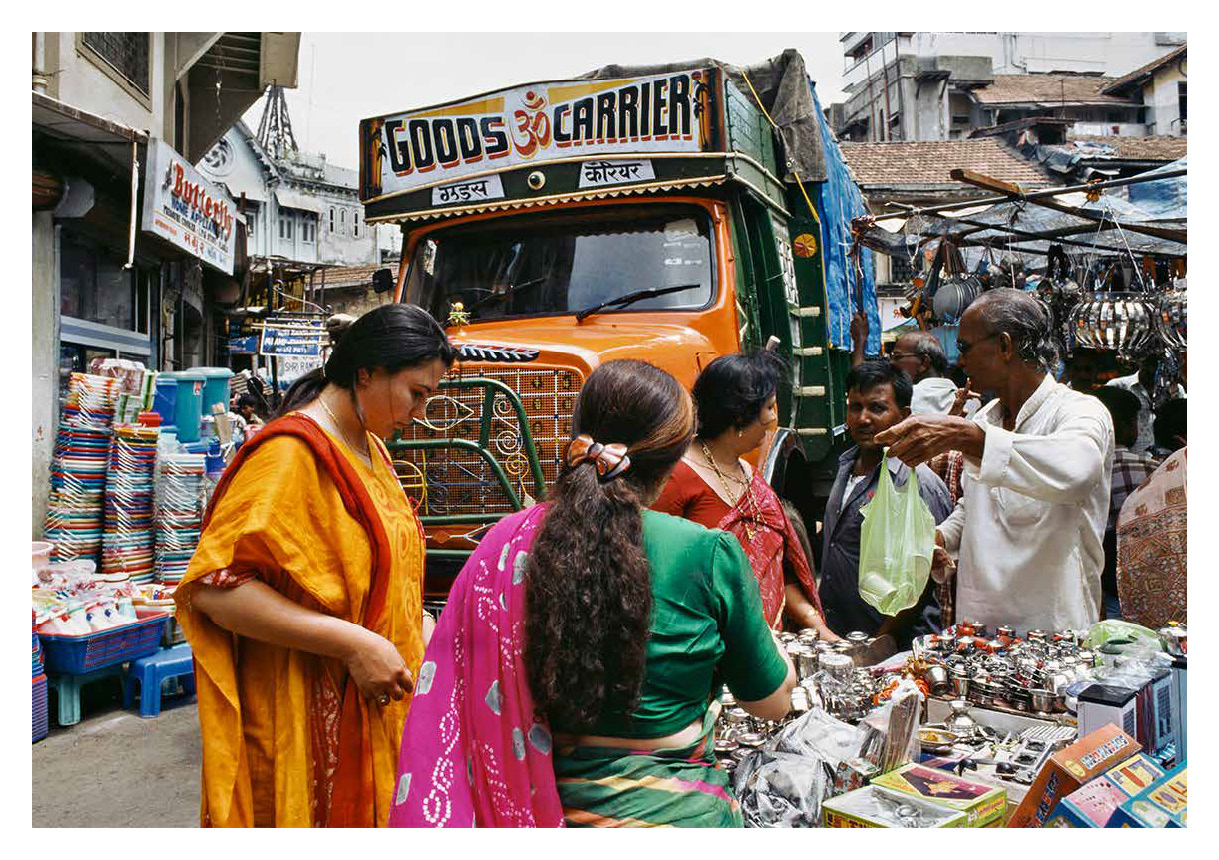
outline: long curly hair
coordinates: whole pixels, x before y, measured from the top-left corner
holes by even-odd
[[[670,374],[648,363],[632,359],[607,361],[589,376],[575,404],[572,435],[587,434],[602,444],[625,444],[631,466],[617,478],[602,482],[592,461],[566,467],[558,479],[527,565],[526,665],[537,712],[565,730],[588,731],[607,712],[631,713],[637,707],[642,683],[652,606],[650,567],[643,548],[641,511],[688,447],[693,436],[693,407],[689,394]]]

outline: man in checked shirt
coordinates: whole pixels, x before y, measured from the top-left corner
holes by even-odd
[[[1157,461],[1147,453],[1135,453],[1132,449],[1138,436],[1139,400],[1131,391],[1112,386],[1103,386],[1094,392],[1110,412],[1113,420],[1115,445],[1112,474],[1110,512],[1103,542],[1105,558],[1102,574],[1102,587],[1105,617],[1112,620],[1121,618],[1116,577],[1116,526],[1119,513],[1126,498],[1146,480],[1158,466]]]

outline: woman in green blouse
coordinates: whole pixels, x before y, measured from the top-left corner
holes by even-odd
[[[548,502],[504,518],[488,533],[457,579],[425,658],[402,745],[395,824],[428,825],[742,826],[742,817],[725,772],[716,767],[712,743],[719,684],[726,683],[742,707],[758,717],[777,720],[786,715],[797,676],[766,624],[756,578],[738,541],[726,532],[648,509],[693,437],[693,409],[689,395],[671,375],[645,362],[626,359],[607,362],[590,375],[577,401],[566,465]]]

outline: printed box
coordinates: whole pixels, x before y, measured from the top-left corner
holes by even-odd
[[[1106,825],[1111,828],[1170,828],[1187,826],[1187,763],[1183,763],[1153,785],[1121,804]]]
[[[909,795],[872,785],[868,786],[825,800],[822,804],[824,826],[832,828],[895,828],[908,827],[929,828],[966,827],[966,815],[937,803],[931,803]],[[912,814],[904,819],[898,813],[898,809]]]
[[[1053,754],[1038,774],[1030,789],[1009,822],[1008,827],[1042,827],[1063,798],[1106,771],[1142,750],[1134,738],[1110,724],[1094,732]]]
[[[953,810],[965,813],[967,818],[965,827],[986,827],[1002,819],[1006,805],[1006,794],[1005,790],[966,780],[950,773],[920,764],[910,764],[873,779],[872,784],[943,805]]]

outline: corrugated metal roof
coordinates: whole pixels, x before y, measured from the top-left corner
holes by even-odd
[[[972,91],[973,96],[981,105],[1028,104],[1050,106],[1068,105],[1072,106],[1089,105],[1134,105],[1130,99],[1102,93],[1102,89],[1113,83],[1114,79],[1096,76],[1053,74],[1028,74],[1024,75],[995,75],[993,82]]]
[[[856,180],[865,191],[870,187],[953,186],[964,188],[973,187],[951,180],[950,171],[957,168],[972,170],[1003,181],[1027,187],[1044,187],[1056,184],[1047,174],[993,137],[957,141],[923,142],[840,143],[843,154]]]

